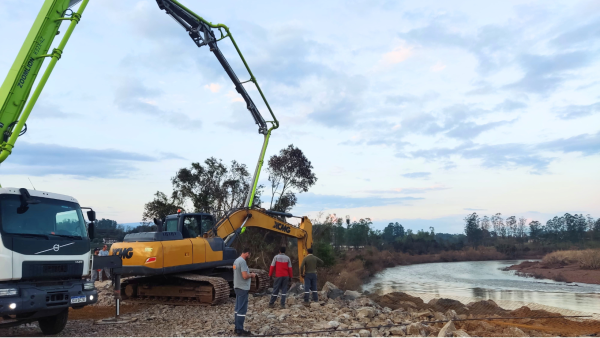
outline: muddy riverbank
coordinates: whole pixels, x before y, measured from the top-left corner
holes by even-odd
[[[582,269],[578,263],[562,264],[549,264],[539,261],[526,261],[519,264],[513,265],[508,268],[508,270],[514,270],[520,275],[530,277],[548,279],[561,282],[574,283],[600,284],[600,270]]]

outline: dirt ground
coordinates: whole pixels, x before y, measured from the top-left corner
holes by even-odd
[[[512,265],[507,269],[516,271],[520,274],[537,278],[544,278],[564,282],[572,282],[594,284],[600,284],[600,270],[589,270],[581,269],[577,263],[565,265],[560,265],[546,266],[539,262],[526,261],[516,265]]]

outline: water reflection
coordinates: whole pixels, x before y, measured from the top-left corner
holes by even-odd
[[[386,293],[394,291],[428,293],[439,297],[448,296],[471,297],[483,299],[506,300],[536,303],[573,310],[579,311],[600,313],[600,285],[577,283],[566,283],[549,280],[540,280],[518,276],[512,271],[501,271],[502,268],[513,264],[517,264],[522,261],[505,260],[501,261],[440,263],[422,264],[390,268],[376,275],[371,282],[362,288],[371,292]]]

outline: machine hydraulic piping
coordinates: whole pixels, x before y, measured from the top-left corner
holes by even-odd
[[[76,5],[81,0],[46,0],[43,5],[5,80],[0,88],[0,164],[4,161],[12,152],[18,137],[26,131],[26,122],[44,87],[57,62],[61,57],[65,47],[75,27],[80,20],[89,0],[83,0],[77,12],[73,12],[69,7]],[[48,51],[55,37],[60,33],[58,29],[63,21],[71,21],[59,45],[50,54]],[[39,71],[46,57],[51,58],[50,62],[29,100],[27,100]]]
[[[279,123],[275,116],[258,83],[236,43],[234,38],[228,27],[223,24],[212,24],[196,14],[175,0],[156,0],[160,9],[163,10],[183,27],[188,33],[190,37],[198,47],[208,45],[234,84],[237,92],[241,95],[246,103],[247,107],[259,128],[259,133],[264,135],[264,139],[259,158],[252,180],[253,184],[245,200],[245,204],[248,208],[252,208],[259,177],[271,132],[279,127]],[[241,82],[218,47],[217,42],[226,38],[230,39],[250,76],[248,81]],[[272,121],[265,121],[243,85],[246,82],[250,82],[254,83],[262,98],[272,117]],[[219,30],[220,38],[216,37],[213,29]],[[270,126],[266,125],[270,122]]]

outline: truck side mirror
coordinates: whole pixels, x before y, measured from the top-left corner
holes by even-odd
[[[94,223],[90,223],[88,226],[88,235],[90,239],[93,239],[94,237]]]
[[[91,223],[92,222],[96,220],[96,215],[95,211],[91,210],[87,212],[88,219]]]

